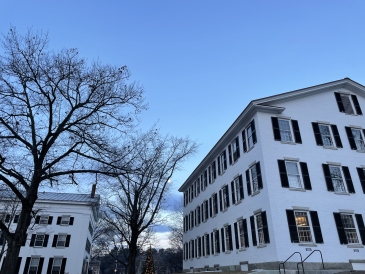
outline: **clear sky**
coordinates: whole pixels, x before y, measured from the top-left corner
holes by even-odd
[[[157,121],[162,133],[183,136],[187,136],[201,144],[198,154],[186,164],[183,171],[177,173],[173,179],[176,193],[178,188],[185,180],[251,100],[348,77],[365,85],[365,0],[308,0],[304,1],[286,0],[219,0],[149,0],[144,1],[104,0],[46,0],[0,0],[0,33],[6,33],[12,24],[22,33],[29,29],[49,31],[52,49],[78,47],[81,56],[120,66],[127,65],[132,73],[132,79],[140,82],[145,88],[149,110],[142,114],[142,128],[148,129]]]

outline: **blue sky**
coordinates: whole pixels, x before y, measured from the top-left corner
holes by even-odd
[[[132,73],[132,79],[140,82],[145,88],[149,110],[142,114],[141,127],[147,129],[157,121],[162,133],[183,136],[187,136],[201,144],[198,154],[185,165],[183,170],[174,176],[175,189],[172,193],[177,194],[177,189],[185,180],[250,101],[254,99],[348,77],[365,85],[365,1],[348,0],[266,1],[233,0],[229,1],[204,0],[155,0],[143,1],[45,0],[22,1],[2,0],[0,4],[0,32],[5,34],[12,24],[20,33],[29,29],[49,31],[52,49],[78,47],[81,56],[120,66],[127,65]]]

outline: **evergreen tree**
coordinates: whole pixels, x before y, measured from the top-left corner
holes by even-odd
[[[154,268],[154,263],[152,251],[151,246],[150,247],[147,252],[147,256],[145,266],[143,273],[144,274],[153,274],[155,273]]]

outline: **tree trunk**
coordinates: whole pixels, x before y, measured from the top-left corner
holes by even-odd
[[[138,236],[135,236],[133,232],[132,231],[131,243],[130,241],[129,250],[130,253],[129,253],[127,269],[127,274],[135,274],[136,270],[136,259],[138,254],[138,250],[137,245]]]
[[[23,205],[15,232],[10,234],[10,237],[6,237],[7,243],[7,249],[5,257],[2,265],[0,274],[18,274],[17,267],[17,263],[22,243],[26,239],[27,235],[27,230],[30,224],[32,207],[34,207],[30,205],[26,206]],[[26,258],[21,258],[23,262]]]

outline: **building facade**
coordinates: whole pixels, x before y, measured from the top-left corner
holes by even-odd
[[[98,219],[98,215],[100,200],[100,195],[40,192],[34,208],[37,213],[29,228],[27,236],[27,241],[23,243],[18,260],[18,265],[19,273],[28,274],[85,274],[87,271],[91,248],[93,230]],[[16,201],[12,200],[1,200],[3,222],[11,227],[16,225],[18,218]],[[3,246],[5,253],[2,257],[6,256],[6,244],[3,239],[0,239],[0,244]]]
[[[277,269],[279,262],[285,261],[293,252],[300,252],[303,259],[315,250],[321,250],[326,267],[354,269],[365,269],[365,229],[364,225],[365,211],[365,119],[362,112],[365,108],[365,87],[349,79],[345,79],[251,101],[248,105],[179,189],[184,195],[184,271],[218,270],[235,271],[256,269]],[[320,252],[315,252],[305,261],[315,267],[321,261]],[[299,257],[293,257],[292,261],[300,261]]]

